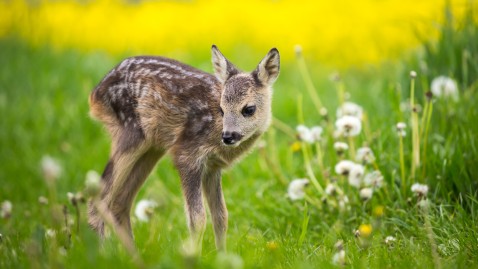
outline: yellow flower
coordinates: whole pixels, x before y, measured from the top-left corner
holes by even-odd
[[[359,227],[360,236],[363,237],[369,237],[371,235],[372,231],[372,225],[370,224],[361,224]]]
[[[377,217],[379,217],[383,216],[384,212],[384,206],[377,206],[373,208],[373,215]]]
[[[268,241],[266,245],[266,248],[272,251],[276,250],[278,247],[278,243],[275,241]]]
[[[299,151],[301,148],[301,142],[297,141],[295,142],[291,145],[291,148],[294,153],[295,152]]]
[[[444,1],[428,0],[423,1],[407,0],[322,1],[306,0],[298,2],[289,0],[279,1],[264,1],[244,0],[236,3],[232,9],[228,1],[210,0],[184,1],[123,1],[125,0],[70,1],[38,1],[31,5],[26,1],[0,1],[0,37],[8,36],[13,31],[29,43],[36,45],[50,44],[57,48],[67,48],[72,47],[87,51],[104,50],[111,53],[123,55],[127,52],[133,54],[159,54],[186,59],[191,56],[184,52],[206,52],[213,42],[226,51],[237,50],[238,45],[246,43],[249,48],[263,51],[264,47],[275,46],[281,49],[281,58],[288,62],[294,58],[294,45],[301,44],[305,55],[319,62],[339,67],[381,62],[385,59],[394,59],[422,42],[417,36],[437,37],[436,17],[441,17]],[[450,3],[456,19],[462,17],[468,0],[455,0]],[[177,20],[178,13],[189,20]]]

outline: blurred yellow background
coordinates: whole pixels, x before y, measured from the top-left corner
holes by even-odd
[[[284,60],[292,59],[295,45],[300,44],[307,56],[324,64],[339,68],[377,63],[389,59],[394,59],[415,48],[420,44],[420,39],[436,38],[439,23],[443,21],[445,1],[439,0],[371,0],[355,1],[351,0],[319,1],[308,0],[300,1],[254,1],[250,0],[236,1],[203,0],[191,1],[122,1],[103,0],[95,1],[0,1],[0,37],[15,32],[33,45],[48,44],[60,49],[73,47],[85,51],[103,50],[115,54],[157,54],[187,57],[189,53],[208,52],[211,44],[217,44],[224,52],[240,54],[249,50],[265,52],[272,47],[278,47]],[[468,0],[452,0],[450,4],[455,15],[459,17],[464,13]]]

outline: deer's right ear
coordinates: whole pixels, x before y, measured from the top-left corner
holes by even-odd
[[[214,70],[214,73],[216,77],[221,83],[225,83],[226,80],[232,76],[238,73],[238,69],[231,63],[227,60],[215,45],[213,45],[212,48],[212,62]]]

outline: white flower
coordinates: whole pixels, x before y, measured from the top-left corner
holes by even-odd
[[[335,168],[335,172],[340,175],[345,175],[345,176],[349,175],[350,171],[353,167],[355,164],[355,163],[349,160],[343,160],[336,164]]]
[[[356,158],[356,162],[357,161],[361,163],[366,163],[370,164],[374,162],[375,161],[375,157],[372,150],[368,147],[362,147],[357,150]]]
[[[364,174],[365,169],[364,166],[363,166],[359,164],[354,164],[351,169],[348,176],[348,180],[349,184],[357,188],[359,188],[362,182],[362,178]]]
[[[348,196],[344,195],[338,202],[339,208],[342,210],[344,210],[348,208],[349,201]]]
[[[334,145],[334,149],[336,150],[337,154],[341,154],[347,150],[349,149],[348,144],[347,144],[343,142],[335,142]]]
[[[352,116],[358,118],[360,121],[362,118],[363,111],[362,107],[354,103],[350,102],[345,102],[338,108],[336,114],[338,119],[344,116]]]
[[[9,218],[11,216],[12,210],[12,203],[8,200],[6,200],[2,202],[1,206],[0,217],[3,218]]]
[[[431,84],[431,92],[432,92],[434,96],[446,98],[451,98],[456,101],[457,99],[458,101],[458,87],[455,81],[452,79],[448,77],[444,76],[441,76],[434,78]]]
[[[428,186],[424,184],[416,183],[412,185],[411,189],[416,195],[421,196],[426,196],[428,192]]]
[[[325,193],[330,196],[334,195],[336,192],[336,187],[332,184],[328,184],[325,189]]]
[[[376,170],[374,171],[366,174],[364,178],[364,183],[367,187],[368,186],[376,188],[380,188],[383,184],[383,182],[384,178],[380,171]]]
[[[92,196],[92,197],[96,196],[99,192],[101,187],[101,177],[97,172],[93,170],[89,170],[86,175],[85,184],[85,194],[88,196]]]
[[[304,188],[305,186],[309,184],[309,180],[307,179],[295,179],[289,184],[288,189],[288,195],[291,200],[296,200],[303,199],[305,195]]]
[[[406,136],[406,130],[405,132],[406,127],[406,124],[403,122],[398,122],[396,126],[397,132],[400,137],[402,137]]]
[[[351,116],[344,116],[340,118],[335,122],[335,123],[337,130],[341,135],[346,137],[353,136],[357,136],[361,131],[361,122],[358,118]]]
[[[138,219],[143,222],[148,222],[154,210],[158,205],[155,201],[149,200],[140,200],[136,205],[135,210],[135,214]]]
[[[310,131],[312,136],[315,142],[316,141],[320,141],[321,139],[322,131],[323,133],[323,128],[319,126],[315,126],[310,129]]]
[[[40,204],[47,205],[48,203],[49,202],[47,198],[43,196],[39,196],[41,197],[38,197],[38,201]]]
[[[309,128],[303,125],[299,125],[296,129],[300,140],[309,143],[313,143],[319,141],[320,141],[322,132],[323,132],[323,128],[319,126],[315,126],[309,129]]]
[[[385,244],[389,245],[393,245],[393,244],[396,240],[396,238],[392,236],[387,236],[385,239]]]
[[[346,254],[344,249],[340,250],[336,253],[334,255],[332,261],[335,264],[340,265],[344,265],[345,263],[345,256]]]
[[[48,238],[55,238],[56,236],[56,231],[53,229],[47,229],[45,232],[45,237]]]
[[[371,188],[364,188],[360,190],[360,198],[363,200],[368,200],[372,197],[373,193],[373,189]]]
[[[44,178],[48,181],[53,181],[57,179],[60,176],[62,169],[58,162],[58,161],[47,155],[42,157],[41,162],[41,166]]]

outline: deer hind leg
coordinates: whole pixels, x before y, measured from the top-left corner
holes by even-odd
[[[112,156],[105,168],[102,178],[103,185],[100,200],[106,207],[114,217],[118,225],[128,232],[131,237],[133,237],[130,220],[130,211],[135,196],[149,174],[159,159],[164,154],[164,150],[152,149],[143,139],[135,141],[131,139],[131,136],[123,136],[123,139],[129,139],[121,144],[115,143]],[[91,227],[97,231],[100,235],[104,235],[104,225],[103,221],[94,208],[90,207],[89,216],[89,222]]]

